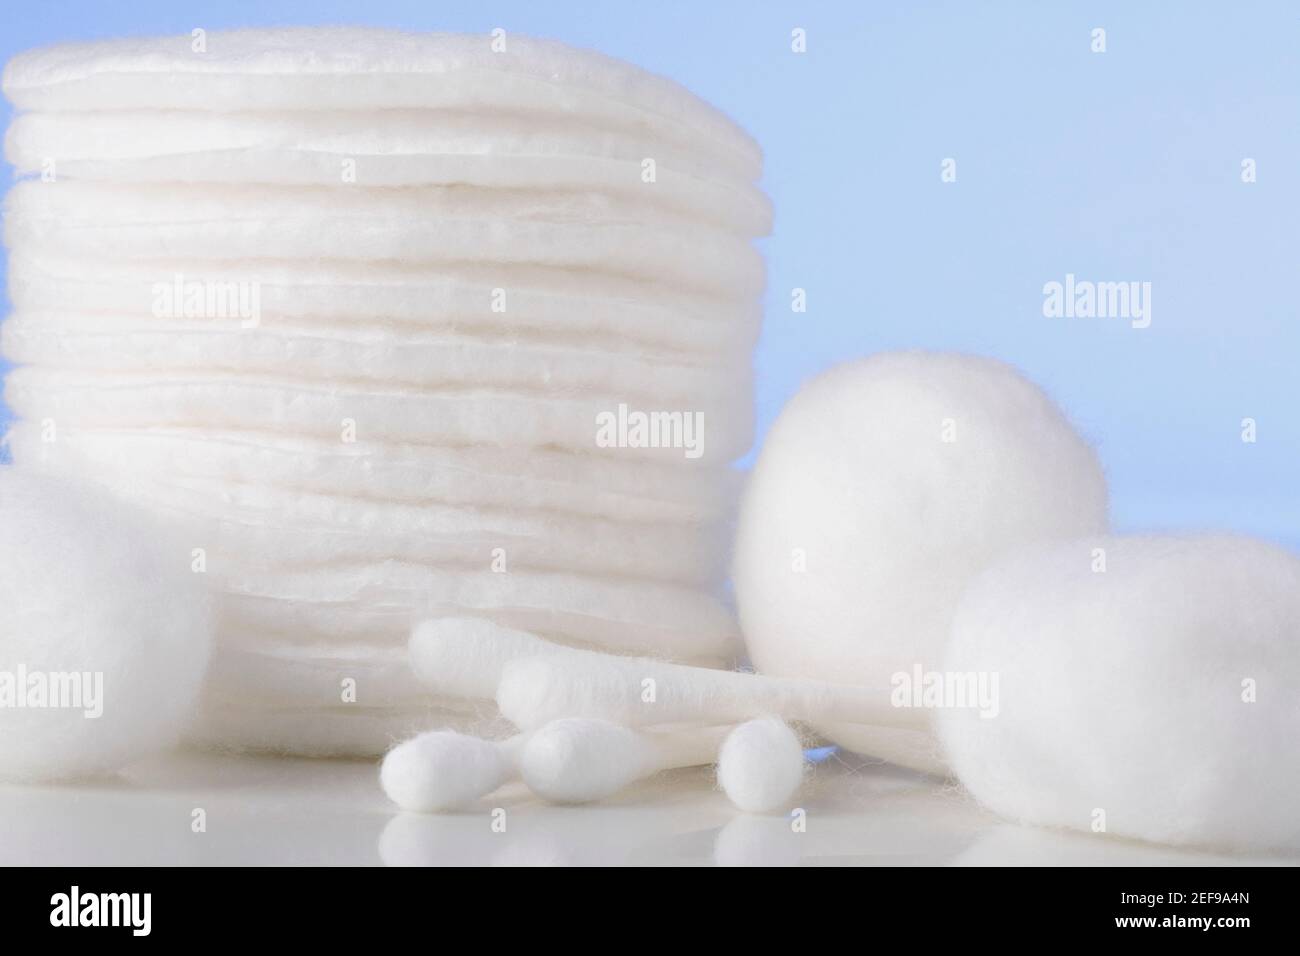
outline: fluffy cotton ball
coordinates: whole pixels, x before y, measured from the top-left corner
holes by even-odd
[[[957,600],[971,577],[1001,557],[1030,543],[1102,532],[1106,521],[1105,483],[1096,458],[1042,391],[1004,364],[985,358],[919,352],[882,354],[835,368],[811,382],[787,405],[768,436],[743,498],[733,572],[738,609],[750,656],[762,672],[876,686],[895,673],[937,666]],[[857,727],[821,728],[843,746],[926,769],[938,768],[925,739]]]
[[[940,710],[939,730],[953,767],[970,791],[991,809],[1017,821],[1092,830],[1104,821],[1106,833],[1164,843],[1244,848],[1300,846],[1300,751],[1300,713],[1295,692],[1300,680],[1300,558],[1273,546],[1237,536],[1095,538],[1031,549],[981,576],[969,590],[955,618],[944,671],[998,674],[998,715],[985,719],[972,709]]]
[[[719,783],[733,804],[741,810],[758,813],[766,812],[784,806],[798,789],[803,777],[803,751],[797,735],[784,721],[774,716],[750,721],[739,726],[728,735],[719,752],[717,775]]]
[[[499,744],[468,735],[449,731],[431,731],[405,741],[390,751],[381,763],[380,778],[381,786],[390,799],[404,809],[420,812],[433,812],[461,807],[498,788],[512,776],[514,771],[508,756]]]
[[[191,545],[151,519],[116,500],[80,486],[0,468],[0,703],[0,777],[19,780],[60,779],[114,771],[136,758],[174,743],[193,711],[208,658],[212,627],[209,602],[202,576],[191,571]]]

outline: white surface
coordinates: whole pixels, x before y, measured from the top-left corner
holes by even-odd
[[[398,812],[379,789],[377,763],[246,757],[184,752],[140,767],[117,779],[75,786],[0,786],[0,865],[186,864],[455,865],[568,864],[708,865],[717,862],[895,865],[1071,864],[1170,865],[1300,862],[1300,856],[1268,860],[1177,851],[1088,834],[1063,833],[1004,824],[977,809],[959,791],[918,776],[879,767],[850,768],[834,759],[817,767],[799,798],[807,813],[807,832],[794,835],[786,818],[747,815],[733,809],[705,770],[673,772],[598,805],[555,808],[538,802],[516,783],[467,812],[436,817]],[[207,832],[191,832],[192,810],[206,810]],[[492,808],[505,809],[506,833],[491,831]]]

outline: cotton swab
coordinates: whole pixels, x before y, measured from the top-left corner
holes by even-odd
[[[452,731],[440,730],[421,734],[400,744],[388,753],[381,764],[380,777],[381,786],[392,801],[404,809],[420,812],[438,812],[462,807],[497,789],[517,775],[517,756],[526,738],[520,735],[501,741],[492,741]]]
[[[893,726],[925,726],[929,719],[925,711],[891,707],[889,688],[850,687],[821,682],[719,671],[640,659],[591,654],[562,657],[532,657],[510,660],[504,665],[496,697],[501,714],[525,730],[564,716],[598,717],[631,727],[659,724],[735,723],[766,714],[793,720]]]
[[[805,767],[803,751],[797,734],[778,717],[765,717],[746,722],[730,732],[723,743],[718,758],[717,779],[722,788],[735,807],[748,812],[763,813],[785,806],[801,785]]]
[[[475,699],[490,699],[495,696],[505,664],[509,661],[527,657],[580,652],[542,639],[530,633],[502,626],[488,619],[469,617],[444,617],[424,621],[415,627],[409,645],[410,662],[417,678],[430,690],[440,694]]]
[[[719,727],[640,733],[623,726],[598,719],[564,718],[547,724],[532,735],[521,753],[520,768],[524,781],[534,793],[554,802],[577,803],[593,801],[612,795],[633,782],[664,770],[711,764],[716,761],[720,743],[732,728]]]
[[[530,734],[522,734],[497,742],[446,730],[426,732],[395,747],[384,759],[380,773],[381,785],[390,799],[404,809],[420,812],[437,812],[462,808],[521,775],[535,794],[556,802],[577,803],[605,798],[638,780],[663,770],[712,764],[730,727],[712,727],[640,732],[599,720],[571,718],[553,722]]]

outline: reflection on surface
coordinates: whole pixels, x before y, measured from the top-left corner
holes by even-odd
[[[797,833],[792,817],[747,815],[733,809],[705,770],[671,772],[600,804],[578,807],[551,806],[538,802],[520,785],[511,785],[459,814],[423,815],[396,812],[380,792],[374,763],[182,753],[144,765],[113,779],[62,786],[0,786],[0,865],[227,864],[438,866],[677,865],[1176,865],[1206,863],[1299,862],[1294,858],[1266,861],[1174,850],[1092,835],[1020,827],[996,821],[950,785],[882,766],[851,765],[839,759],[816,766],[799,798],[805,827]],[[206,832],[192,831],[193,810],[206,812]]]

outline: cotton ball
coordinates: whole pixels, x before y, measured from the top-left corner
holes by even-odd
[[[938,728],[953,767],[967,788],[987,807],[1015,821],[1088,830],[1161,843],[1243,849],[1300,847],[1300,754],[1295,747],[1300,734],[1300,558],[1273,546],[1239,536],[1097,538],[1030,549],[976,579],[957,612],[944,668],[948,672],[987,672],[998,676],[997,716],[985,719],[974,709],[939,710]]]
[[[947,638],[953,609],[970,578],[1000,557],[1033,542],[1102,532],[1106,523],[1106,487],[1096,457],[1043,392],[1006,365],[991,359],[939,353],[886,353],[836,367],[808,384],[792,399],[770,431],[746,490],[739,518],[734,577],[739,616],[753,663],[765,673],[873,686],[897,673],[936,667]],[[937,770],[932,737],[923,741],[859,726],[820,727],[842,746],[927,770]]]
[[[174,744],[191,716],[207,664],[212,628],[210,604],[202,576],[192,572],[189,544],[176,540],[176,531],[100,492],[7,467],[0,469],[0,703],[0,779],[45,781],[115,772],[130,761]]]
[[[718,781],[733,804],[746,812],[763,813],[786,805],[802,783],[804,762],[802,747],[796,734],[784,721],[774,716],[749,721],[739,726],[728,735],[720,750],[717,771]]]
[[[423,733],[400,744],[387,753],[381,764],[380,781],[385,794],[401,808],[419,812],[435,812],[462,807],[497,789],[513,775],[514,769],[507,753],[500,744],[465,734],[442,730]]]

